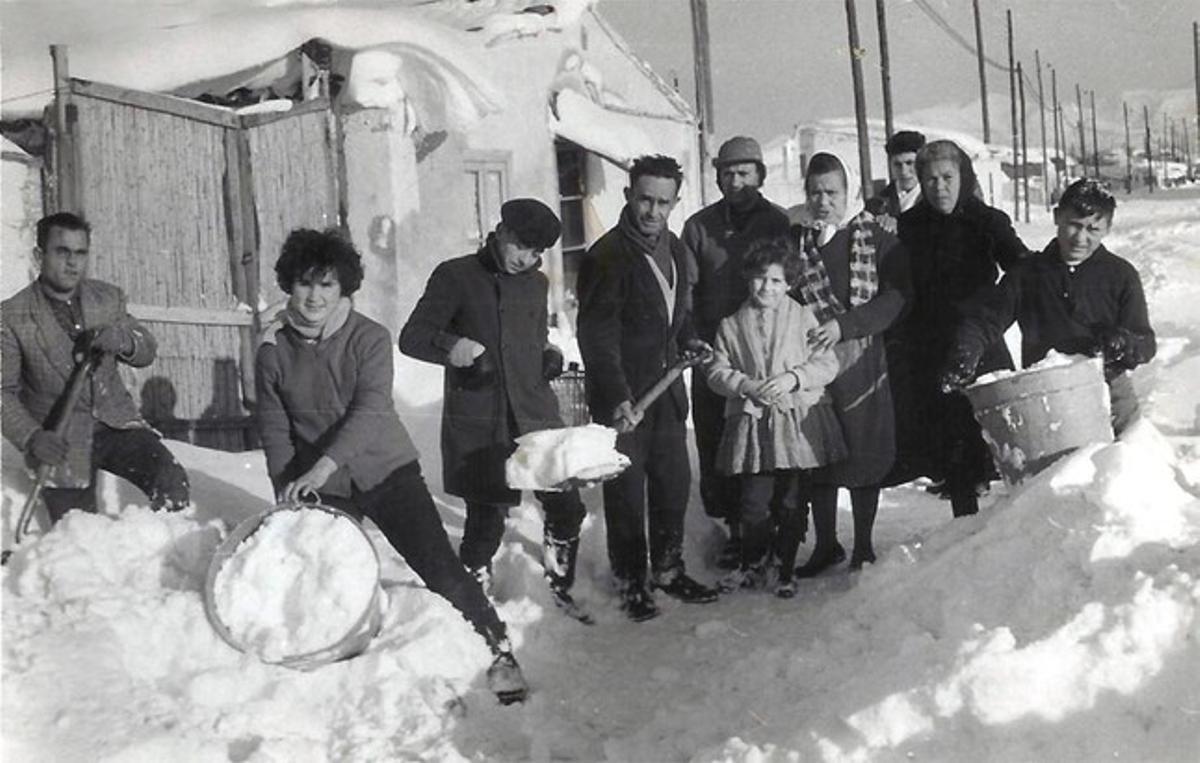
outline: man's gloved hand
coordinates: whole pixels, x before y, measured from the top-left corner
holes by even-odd
[[[32,435],[28,447],[28,454],[40,464],[59,465],[66,460],[69,446],[65,438],[53,432],[46,430],[39,430]]]
[[[115,324],[104,327],[89,329],[81,334],[76,345],[78,350],[85,353],[90,351],[116,355],[129,355],[134,351],[135,341],[132,331],[127,327]]]
[[[459,368],[465,368],[474,364],[476,358],[485,352],[485,346],[467,337],[463,337],[458,339],[450,350],[448,359],[451,366]]]
[[[976,371],[981,358],[980,352],[966,348],[957,348],[949,357],[938,378],[940,390],[947,394],[962,390],[973,382],[976,376]]]
[[[613,413],[613,428],[619,433],[623,433],[633,431],[642,419],[644,414],[638,412],[634,409],[632,401],[626,400],[619,404],[615,409]]]
[[[1092,331],[1096,342],[1095,353],[1103,357],[1106,366],[1122,368],[1126,367],[1133,344],[1129,331],[1120,327],[1106,326],[1095,326]]]
[[[548,381],[555,379],[562,375],[564,367],[564,357],[562,352],[558,348],[553,345],[549,345],[543,350],[542,357],[542,374],[544,379]]]

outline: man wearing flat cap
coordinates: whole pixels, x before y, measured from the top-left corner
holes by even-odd
[[[902,130],[895,133],[885,142],[891,181],[879,195],[867,201],[865,207],[887,231],[894,233],[900,214],[911,209],[920,198],[921,190],[915,164],[917,152],[925,145],[926,139],[922,132]]]
[[[548,279],[540,270],[543,252],[558,241],[562,225],[552,209],[534,198],[517,198],[502,204],[500,221],[477,252],[443,262],[432,273],[425,290],[401,332],[398,345],[405,355],[446,366],[441,440],[444,490],[466,501],[466,519],[460,555],[464,565],[486,585],[490,579],[492,558],[501,544],[508,509],[520,502],[520,493],[506,486],[504,463],[515,448],[515,438],[531,431],[562,427],[557,400],[548,382],[562,373],[563,353],[548,342],[547,300]],[[545,572],[557,605],[579,620],[591,621],[570,596],[582,522],[586,512],[577,490],[536,493],[545,511]]]
[[[694,214],[683,226],[682,241],[689,255],[695,328],[699,338],[711,344],[722,319],[734,313],[747,297],[747,287],[741,274],[742,256],[755,242],[787,236],[789,223],[786,212],[763,197],[759,190],[767,175],[760,146],[753,138],[738,136],[725,141],[713,162],[722,198]],[[740,560],[739,492],[736,478],[717,473],[715,462],[724,422],[725,399],[709,389],[702,374],[692,374],[692,411],[700,472],[700,494],[706,514],[727,524],[731,536],[718,561],[718,566],[732,569]]]

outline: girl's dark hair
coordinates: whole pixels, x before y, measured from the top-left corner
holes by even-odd
[[[741,275],[747,280],[762,273],[771,265],[781,265],[785,279],[789,286],[795,283],[801,271],[801,260],[790,241],[784,238],[773,238],[759,241],[752,245],[742,257]]]
[[[351,242],[336,229],[321,231],[300,228],[292,231],[283,244],[275,269],[278,285],[286,293],[291,294],[293,286],[297,281],[306,276],[320,277],[329,271],[335,273],[344,296],[350,296],[359,289],[364,275],[361,257]]]
[[[848,190],[849,182],[844,168],[840,160],[834,155],[824,152],[818,152],[811,157],[805,171],[805,188],[807,192],[809,179],[816,176],[837,172],[841,177],[844,185]]]

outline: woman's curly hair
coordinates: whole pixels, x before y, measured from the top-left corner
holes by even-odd
[[[344,296],[350,296],[360,288],[364,273],[361,257],[355,247],[339,230],[331,228],[323,231],[300,228],[290,232],[281,249],[281,253],[275,265],[275,271],[278,285],[286,293],[291,294],[294,284],[305,276],[318,278],[328,272],[335,273]]]

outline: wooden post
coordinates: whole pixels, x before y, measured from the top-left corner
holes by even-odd
[[[1129,119],[1129,111],[1127,102],[1123,102],[1123,108],[1125,135],[1125,148],[1127,163],[1126,181],[1125,185],[1127,194],[1132,192],[1133,181],[1132,178],[1132,156]]]
[[[70,81],[68,48],[64,45],[50,45],[54,82],[54,170],[55,190],[54,203],[55,211],[68,211],[82,214],[78,147],[75,132],[77,117],[76,106],[72,103]]]
[[[869,136],[861,60],[863,54],[859,39],[854,0],[845,0],[847,20],[851,68],[855,107],[858,148],[861,172],[861,181],[864,200],[869,198],[873,187],[869,143]]]
[[[1096,118],[1095,91],[1090,89],[1089,93],[1090,97],[1091,119],[1093,154],[1093,164],[1096,178],[1101,180],[1100,161],[1098,143],[1097,123]]]
[[[1055,156],[1055,186],[1056,194],[1062,187],[1062,175],[1066,168],[1065,161],[1065,137],[1060,142],[1061,124],[1061,114],[1057,90],[1056,70],[1051,67],[1052,84],[1053,125]]]
[[[702,204],[707,205],[712,195],[710,184],[707,180],[711,173],[710,160],[712,145],[714,114],[707,5],[707,0],[690,0],[693,38],[693,53],[697,110],[700,121],[699,128],[699,179]]]
[[[1196,133],[1199,146],[1200,144],[1200,22],[1193,21],[1194,72],[1196,109]]]
[[[985,61],[984,44],[981,27],[979,0],[973,0],[974,23],[976,43],[977,62],[980,85],[983,135],[984,143],[990,143],[989,109],[985,68]]]
[[[1151,133],[1148,110],[1148,105],[1143,105],[1143,113],[1145,129],[1145,150],[1147,162],[1148,176],[1147,182],[1150,193],[1153,193],[1155,184],[1152,153],[1151,137]]]
[[[1075,88],[1076,88],[1078,116],[1077,124],[1080,143],[1080,158],[1081,172],[1083,177],[1087,176],[1086,140],[1084,126],[1084,117],[1082,97],[1082,92],[1079,84],[1077,82]]]
[[[1187,167],[1186,175],[1190,181],[1194,179],[1194,175],[1192,167],[1192,158],[1191,145],[1189,139],[1189,133],[1186,119],[1181,119],[1182,135],[1183,144],[1185,148],[1184,154]]]
[[[1028,165],[1026,105],[1023,68],[1019,61],[1017,67],[1017,75],[1020,104],[1021,163],[1020,168],[1023,200],[1024,204],[1024,219],[1026,223],[1030,222],[1029,181],[1027,169]]]
[[[880,64],[885,125],[885,137],[889,140],[894,132],[894,127],[892,93],[890,73],[890,63],[885,5],[885,0],[876,0],[877,30],[880,49]]]
[[[1038,101],[1039,105],[1041,147],[1042,159],[1042,185],[1045,209],[1050,210],[1049,174],[1048,170],[1045,111],[1045,104],[1042,67],[1040,59],[1040,52],[1035,49],[1035,64],[1037,68]]]
[[[1016,67],[1014,54],[1012,10],[1006,10],[1010,95],[1010,119],[1012,130],[1012,150],[1014,173],[1012,180],[1013,194],[1013,220],[1018,219],[1020,214],[1019,182],[1016,173],[1016,166],[1019,160],[1018,154],[1019,148],[1017,100]]]

